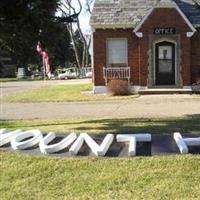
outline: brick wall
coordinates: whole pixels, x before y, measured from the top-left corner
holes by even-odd
[[[106,54],[106,47],[107,39],[112,38],[126,38],[128,41],[128,64],[131,68],[131,84],[137,85],[138,83],[139,72],[138,67],[138,39],[133,32],[133,29],[109,29],[101,30],[103,29],[98,29],[94,32],[93,37],[94,57],[94,65],[95,69],[94,74],[94,82],[96,86],[103,85],[105,85],[105,81],[103,77],[103,67],[106,66],[106,59],[107,61]]]
[[[180,35],[180,43],[181,53],[180,58],[181,72],[182,81],[181,79],[182,84],[187,86],[191,84],[191,67],[190,69],[191,63],[190,55],[191,46],[190,48],[191,39],[186,36],[186,33],[191,31],[190,29],[184,20],[175,8],[155,8],[153,12],[151,13],[149,17],[144,23],[138,32],[143,32],[143,38],[141,38],[139,43],[141,47],[141,55],[142,61],[141,59],[140,65],[142,73],[142,76],[141,85],[147,85],[148,79],[148,73],[147,66],[149,66],[148,60],[149,56],[148,52],[149,50],[149,35],[152,34],[155,27],[160,27],[164,28],[171,27],[175,27],[176,29],[176,34]],[[164,36],[162,37],[166,37],[170,39],[170,36]]]
[[[198,80],[196,79],[200,79],[200,28],[198,28],[196,33],[194,35],[191,40],[191,69],[192,79],[192,83],[194,83]]]
[[[103,67],[106,66],[106,42],[108,38],[128,38],[128,64],[131,68],[131,85],[140,85],[144,86],[148,85],[149,63],[149,36],[153,34],[153,29],[156,27],[160,27],[164,28],[169,27],[175,27],[177,35],[180,35],[180,60],[181,70],[180,72],[182,79],[180,80],[181,84],[186,86],[191,84],[191,44],[193,49],[192,60],[196,59],[196,61],[192,61],[192,75],[197,70],[200,65],[200,48],[196,42],[196,40],[200,41],[200,34],[195,34],[192,40],[186,37],[186,33],[191,31],[190,29],[184,20],[180,15],[175,8],[156,8],[149,17],[144,23],[141,28],[138,32],[143,32],[143,38],[137,38],[132,29],[98,29],[94,32],[93,36],[94,54],[94,65],[95,69],[94,74],[94,78],[95,86],[105,85],[105,81],[103,77]],[[197,59],[197,55],[199,55]]]

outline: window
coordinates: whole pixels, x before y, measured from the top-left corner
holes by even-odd
[[[158,52],[159,56],[158,54],[159,60],[159,68],[158,66],[159,73],[172,73],[173,71],[173,47],[171,46],[158,46]]]
[[[123,66],[127,66],[128,59],[127,44],[127,39],[109,39],[107,42],[107,62],[108,66],[119,66],[119,65]]]

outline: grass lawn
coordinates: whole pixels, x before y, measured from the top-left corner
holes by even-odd
[[[53,158],[48,157],[23,155],[14,153],[0,151],[0,200],[7,200],[11,199],[20,200],[56,200],[101,199],[109,200],[118,199],[122,200],[159,199],[184,199],[186,200],[199,199],[200,193],[200,159],[199,155],[146,157],[124,158],[82,158],[78,157],[70,158]],[[43,121],[39,120],[21,121],[0,121],[0,128],[4,127],[12,129],[20,128],[24,129],[39,128],[44,132],[55,131],[58,133],[64,133],[73,131],[80,132],[85,132],[93,134],[98,133],[131,133],[140,132],[163,133],[171,133],[178,131],[195,134],[200,132],[200,116],[194,117],[177,118],[163,119],[123,119],[59,120],[53,120]]]
[[[20,92],[14,95],[11,95],[2,97],[2,100],[8,102],[64,102],[83,101],[89,101],[110,100],[122,100],[134,98],[138,97],[138,95],[121,96],[101,95],[97,95],[89,94],[89,91],[92,91],[92,84],[81,84],[77,85],[60,85],[43,87],[39,89],[35,89],[30,91],[24,92]]]
[[[36,78],[32,79],[31,77],[27,77],[22,79],[16,78],[0,78],[0,82],[13,82],[28,81],[41,81],[39,80],[43,81],[44,80],[40,78]]]
[[[77,132],[77,133],[86,132],[90,134],[101,134],[106,133],[104,134],[112,133],[114,134],[125,133],[148,132],[157,134],[166,133],[172,133],[178,131],[182,133],[188,133],[195,134],[200,133],[200,116],[192,116],[190,117],[177,118],[149,119],[138,119],[134,118],[124,119],[97,119],[63,120],[22,120],[14,121],[16,120],[10,121],[0,121],[0,128],[7,128],[14,129],[21,128],[25,130],[28,129],[39,128],[41,131],[46,132],[54,131],[58,133],[62,133]]]
[[[1,200],[7,200],[11,199],[20,200],[49,200],[92,199],[106,199],[110,200],[117,199],[131,200],[150,199],[184,199],[186,200],[199,199],[200,193],[200,157],[191,155],[185,156],[146,157],[126,158],[67,158],[69,159],[39,157],[33,156],[22,155],[15,153],[0,152],[0,188]]]
[[[0,82],[9,82],[18,81],[18,79],[16,78],[0,78]]]

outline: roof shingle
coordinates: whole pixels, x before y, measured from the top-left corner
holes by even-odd
[[[143,19],[150,9],[156,6],[159,1],[157,0],[96,0],[90,21],[91,26],[95,28],[99,28],[101,27],[105,28],[109,27],[118,28],[128,28],[128,27],[132,28],[136,27],[139,22]],[[174,0],[171,2],[175,2],[182,11],[187,17],[189,20],[195,27],[200,26],[200,0]],[[163,5],[164,4],[168,5],[168,3],[172,0],[161,0]]]

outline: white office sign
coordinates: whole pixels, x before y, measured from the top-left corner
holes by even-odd
[[[155,28],[154,29],[154,34],[157,35],[175,35],[176,33],[176,29],[171,27],[163,28],[157,27]]]

